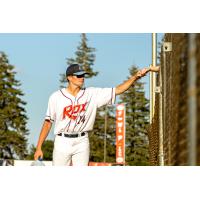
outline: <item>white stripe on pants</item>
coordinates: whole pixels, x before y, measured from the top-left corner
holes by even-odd
[[[74,166],[88,166],[89,160],[89,151],[90,153],[89,145],[89,141],[88,134],[85,135],[85,136],[74,138],[69,138],[62,136],[60,136],[56,135],[54,143],[53,158],[53,165],[56,166],[61,166],[65,165],[66,166],[70,166],[71,164]]]

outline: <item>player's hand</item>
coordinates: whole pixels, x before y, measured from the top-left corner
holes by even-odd
[[[38,160],[39,158],[43,158],[43,153],[41,149],[36,149],[36,151],[34,155],[34,160]]]
[[[152,72],[159,72],[160,68],[159,66],[154,66],[150,65],[149,70]]]
[[[140,70],[136,73],[136,77],[139,78],[140,78],[146,75],[150,70],[149,68],[145,68]]]

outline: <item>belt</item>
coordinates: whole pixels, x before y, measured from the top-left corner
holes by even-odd
[[[83,136],[87,135],[86,134],[86,132],[83,132],[79,134],[72,134],[60,133],[56,135],[61,136],[62,136],[70,138],[75,138]]]

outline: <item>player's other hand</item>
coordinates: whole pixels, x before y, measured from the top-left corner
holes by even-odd
[[[153,72],[159,72],[160,68],[160,66],[152,66],[152,64],[149,68],[150,71]]]
[[[36,151],[34,155],[34,160],[38,160],[39,158],[43,158],[43,153],[41,149],[36,149]]]

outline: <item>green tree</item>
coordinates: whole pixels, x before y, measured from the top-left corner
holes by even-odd
[[[115,118],[114,107],[106,106],[102,106],[104,107],[99,108],[97,114],[93,130],[89,135],[90,137],[90,161],[93,162],[104,162],[104,147],[105,127],[105,113],[107,113],[107,117],[106,140],[106,162],[116,163],[115,162],[116,149],[115,144],[115,129],[116,131],[115,122]]]
[[[144,83],[143,83],[138,80],[132,87],[124,93],[120,95],[120,103],[125,103],[126,105],[126,163],[129,165],[148,165],[149,156],[148,149],[148,142],[147,129],[149,122],[149,100],[145,98],[144,87]],[[138,70],[135,66],[132,66],[129,71],[131,76],[135,74]]]
[[[87,43],[88,43],[88,40],[85,33],[82,33],[81,36],[81,41],[75,53],[75,58],[67,58],[67,65],[74,64],[72,63],[77,63],[82,66],[85,71],[89,72],[89,76],[88,74],[87,78],[90,78],[94,76],[97,76],[98,72],[94,72],[92,68],[93,64],[94,66],[95,57],[95,53],[94,55],[95,49],[96,48],[89,47]],[[65,74],[61,74],[61,78],[60,80],[61,84],[66,83],[66,76]]]
[[[26,111],[24,107],[26,103],[20,99],[24,95],[19,88],[20,84],[21,85],[19,81],[15,79],[16,72],[14,72],[14,66],[10,64],[8,59],[5,53],[0,52],[0,158],[7,158],[12,159],[17,158],[22,159],[26,156],[27,150],[27,140],[26,136],[28,135],[28,131],[26,127],[27,121]]]
[[[51,140],[48,140],[44,141],[44,142],[42,146],[43,154],[43,160],[50,161],[52,161],[52,157],[53,151],[54,142]],[[34,154],[36,150],[36,147],[33,145],[32,144],[30,148],[30,152],[29,154],[26,158],[26,160],[33,160],[34,158]]]

